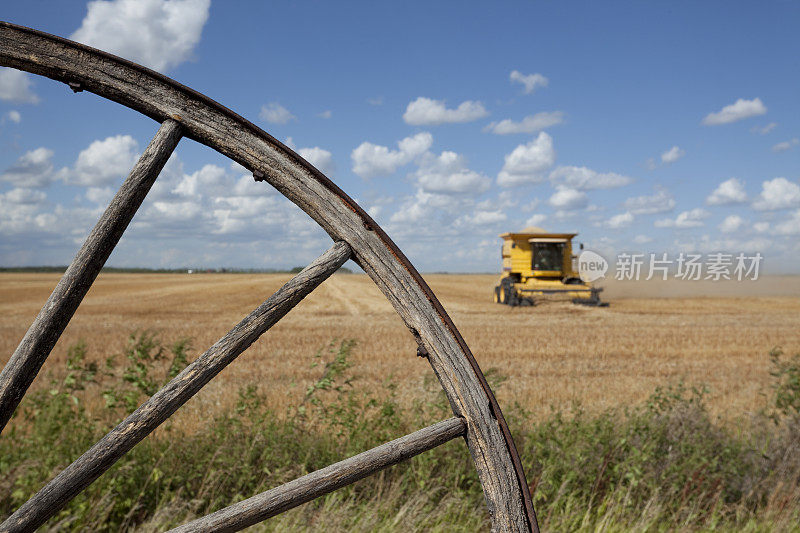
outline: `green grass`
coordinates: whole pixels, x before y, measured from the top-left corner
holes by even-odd
[[[774,409],[730,425],[711,419],[704,401],[706,390],[678,385],[656,390],[645,404],[589,416],[577,405],[563,411],[554,410],[539,423],[521,406],[505,407],[525,467],[542,529],[556,531],[657,531],[684,528],[692,530],[797,531],[800,509],[800,356],[786,358],[776,350],[773,359]],[[331,345],[310,359],[320,375],[301,403],[284,414],[271,411],[254,384],[239,391],[235,409],[214,419],[202,434],[183,434],[169,426],[143,441],[47,523],[47,527],[62,530],[164,530],[452,415],[443,394],[432,379],[426,383],[427,395],[405,410],[396,401],[396,384],[389,380],[378,391],[363,391],[352,385],[356,379],[350,358],[355,342],[346,341]],[[6,517],[105,432],[185,365],[190,344],[185,338],[165,347],[152,333],[132,334],[124,353],[99,366],[85,361],[86,345],[71,346],[63,377],[25,400],[0,442],[0,517]],[[401,531],[478,531],[489,527],[480,487],[465,445],[457,440],[256,526],[256,530]],[[83,403],[88,394],[103,397],[106,408],[90,417]],[[505,377],[488,370],[493,387],[501,387]]]

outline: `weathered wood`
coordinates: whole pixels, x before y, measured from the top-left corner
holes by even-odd
[[[371,474],[436,447],[465,433],[466,424],[462,418],[451,418],[359,454],[274,488],[171,530],[171,533],[206,532],[234,532],[264,520],[366,477]]]
[[[63,506],[115,463],[118,459],[149,434],[289,311],[350,258],[351,248],[344,242],[338,242],[288,282],[232,329],[227,334],[193,362],[80,457],[60,473],[0,526],[0,532],[13,531],[32,531],[42,524]]]
[[[0,375],[0,433],[8,421],[70,320],[149,191],[160,172],[181,138],[181,126],[173,119],[166,119],[99,220],[29,329]]]
[[[363,209],[309,163],[259,128],[217,103],[161,75],[127,61],[69,41],[5,23],[0,23],[0,64],[39,74],[64,82],[79,82],[84,89],[120,103],[160,121],[170,117],[180,121],[187,136],[212,148],[250,169],[263,174],[266,180],[314,219],[335,240],[344,240],[352,247],[355,260],[374,281],[427,352],[429,361],[447,395],[455,414],[468,420],[467,443],[479,476],[494,529],[501,531],[537,530],[536,520],[520,460],[502,413],[476,361],[450,318],[425,282],[399,249]]]

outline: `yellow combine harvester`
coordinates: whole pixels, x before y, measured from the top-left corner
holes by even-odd
[[[499,235],[503,240],[502,250],[503,272],[499,285],[494,288],[494,302],[513,306],[522,305],[532,305],[541,300],[570,300],[574,303],[597,306],[609,305],[600,301],[599,294],[603,289],[593,287],[580,279],[578,272],[573,265],[572,240],[577,234],[557,233],[549,233],[539,227],[529,227],[517,233],[506,233]]]

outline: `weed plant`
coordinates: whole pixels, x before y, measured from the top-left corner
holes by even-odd
[[[540,423],[521,405],[509,406],[506,413],[526,470],[542,528],[547,531],[694,530],[796,531],[800,514],[800,354],[788,359],[777,349],[771,353],[773,386],[772,408],[731,425],[711,419],[705,400],[708,390],[679,383],[656,390],[645,404],[589,416],[580,405],[552,412]],[[234,409],[212,420],[204,432],[186,435],[169,425],[143,441],[44,526],[53,530],[162,530],[210,512],[452,415],[447,401],[433,378],[425,380],[426,395],[404,410],[396,400],[397,385],[390,377],[379,390],[366,391],[352,385],[358,380],[351,359],[355,341],[335,342],[312,357],[311,364],[320,375],[307,389],[302,402],[283,414],[272,411],[255,383],[240,389]],[[0,515],[3,519],[186,365],[191,347],[187,338],[165,345],[152,332],[131,334],[123,353],[99,365],[87,360],[85,342],[70,347],[63,378],[51,380],[50,386],[27,397],[0,440]],[[457,440],[254,527],[258,530],[399,531],[476,531],[490,528],[480,486],[465,445]],[[507,377],[491,368],[485,373],[493,387],[500,387]],[[103,409],[89,411],[85,404],[92,398],[102,398]]]

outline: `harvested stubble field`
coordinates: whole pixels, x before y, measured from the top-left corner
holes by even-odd
[[[640,403],[658,386],[671,383],[704,384],[710,388],[708,399],[712,412],[727,420],[756,411],[765,404],[769,386],[769,351],[776,346],[791,354],[800,352],[800,276],[764,277],[756,282],[607,282],[605,296],[611,308],[587,308],[564,303],[548,303],[532,308],[510,308],[491,303],[490,296],[496,275],[431,275],[425,276],[463,334],[484,371],[493,367],[508,378],[498,392],[501,405],[518,402],[536,417],[547,415],[550,405],[563,410],[577,401],[589,412]],[[232,407],[238,388],[255,383],[277,413],[300,402],[308,385],[320,376],[311,366],[313,355],[336,339],[356,339],[353,357],[357,388],[374,389],[391,376],[400,386],[400,403],[410,402],[422,392],[424,376],[432,374],[426,362],[415,355],[417,346],[385,298],[364,274],[335,274],[176,414],[175,425],[187,430],[198,429],[215,413]],[[289,274],[102,274],[92,288],[44,368],[43,373],[63,373],[67,348],[83,338],[88,346],[88,358],[102,363],[111,354],[121,353],[129,333],[152,329],[166,344],[184,336],[192,339],[192,358],[206,349],[289,278]],[[3,316],[0,339],[0,361],[4,364],[59,278],[56,274],[7,273],[0,275],[0,310]],[[41,373],[33,388],[47,386]]]

